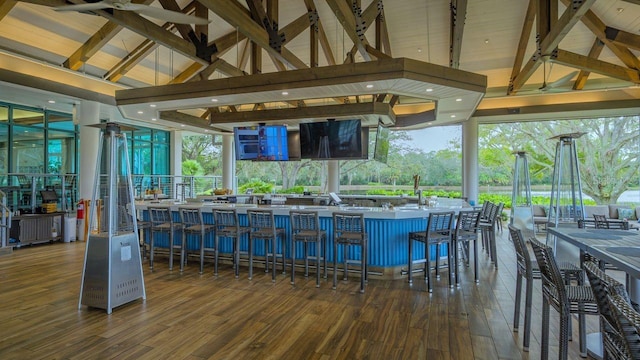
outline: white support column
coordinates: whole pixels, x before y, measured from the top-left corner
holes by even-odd
[[[235,175],[235,156],[234,152],[233,135],[231,134],[223,134],[222,139],[222,187],[228,189],[232,189],[234,194],[238,193],[237,192],[236,185],[233,180]]]
[[[86,126],[91,125],[99,124],[100,106],[99,102],[89,101],[82,101],[77,108],[77,119],[79,127],[80,140],[79,153],[78,186],[78,192],[79,199],[91,200],[94,183],[93,185],[96,170],[98,149],[100,134],[100,128]]]
[[[475,205],[478,204],[478,184],[479,180],[478,169],[478,122],[476,118],[472,118],[463,123],[462,128],[462,177],[463,187],[462,192],[463,196],[468,198],[469,202]]]
[[[327,160],[327,176],[328,192],[340,193],[340,177],[339,160]]]
[[[172,186],[172,197],[177,199],[181,198],[183,189],[178,189],[176,184],[182,183],[182,155],[183,131],[179,130],[171,130],[170,133],[170,147],[171,151],[170,158],[170,174],[174,176]]]

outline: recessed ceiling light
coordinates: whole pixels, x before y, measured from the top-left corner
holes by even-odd
[[[56,100],[48,100],[48,103],[53,104],[57,103],[54,101]]]
[[[185,124],[182,124],[179,126],[184,127],[185,127]]]
[[[284,96],[288,95],[289,93],[287,91],[283,91],[282,94]]]
[[[209,132],[209,130],[207,129],[203,130],[206,132]]]
[[[368,84],[367,83],[366,88],[370,88],[369,89],[374,87],[374,85],[372,84]]]
[[[145,112],[141,111],[137,111],[138,114],[142,114]]]
[[[489,42],[489,39],[485,39],[484,42],[486,44],[490,43]]]
[[[617,12],[620,13],[624,11],[624,8],[617,8]]]
[[[456,102],[460,102],[463,100],[461,98],[457,98],[456,101]]]
[[[155,108],[156,106],[156,104],[150,104],[151,109],[152,108]]]
[[[157,121],[157,118],[153,118],[150,120],[154,121]]]
[[[218,99],[214,98],[213,99],[212,97],[211,102],[218,102]]]
[[[454,115],[451,115],[451,118],[455,118],[456,117],[455,113]]]
[[[421,48],[417,48],[417,52],[420,53],[422,52],[422,49]]]
[[[432,88],[428,88],[427,87],[426,92],[431,92],[434,90]]]

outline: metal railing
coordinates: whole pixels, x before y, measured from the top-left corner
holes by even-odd
[[[75,208],[75,200],[77,197],[77,174],[52,174],[30,173],[9,173],[0,177],[0,189],[6,194],[7,206],[14,211],[19,210],[25,212],[35,213],[38,206],[42,205],[39,191],[43,190],[55,190],[58,196],[58,207],[61,211],[66,212]]]
[[[170,198],[184,200],[188,198],[194,198],[200,195],[213,195],[213,190],[222,186],[222,176],[184,176],[162,175],[134,175],[132,177],[135,198],[152,198],[156,195],[161,198]]]

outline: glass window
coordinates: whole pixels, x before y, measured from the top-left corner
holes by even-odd
[[[47,170],[48,173],[58,174],[75,173],[76,142],[74,133],[50,130],[48,134],[47,159],[48,159]]]
[[[151,141],[151,129],[141,129],[133,131],[133,134],[134,140],[138,140]]]
[[[9,142],[8,131],[9,127],[7,125],[0,123],[0,174],[7,174],[9,167],[9,157],[8,153],[9,145],[8,147]],[[0,184],[4,185],[8,185],[8,180],[5,175],[4,177],[0,177]]]
[[[30,173],[37,174],[45,172],[44,163],[45,165],[44,152],[44,130],[30,127],[14,126],[13,131],[12,158],[13,172],[20,173]]]
[[[151,159],[151,143],[145,142],[135,142],[133,147],[132,172],[134,174],[152,174]]]
[[[47,128],[52,129],[70,131],[75,131],[75,126],[73,123],[72,115],[64,114],[50,112],[47,115]]]
[[[0,106],[0,122],[8,122],[9,118],[9,111],[8,107],[2,106]]]
[[[169,169],[168,167],[169,163],[169,147],[167,144],[156,143],[154,146],[154,159],[153,164],[154,166],[153,173],[159,175],[169,175]]]
[[[13,123],[21,125],[43,128],[44,124],[44,112],[17,108],[13,108],[12,117]]]
[[[169,142],[168,133],[169,132],[156,130],[156,131],[153,132],[154,136],[154,141],[157,142],[167,143]]]

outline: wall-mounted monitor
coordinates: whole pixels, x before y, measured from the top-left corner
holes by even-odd
[[[360,119],[352,120],[330,120],[325,122],[303,123],[300,124],[300,142],[301,158],[306,159],[366,159],[368,147],[363,145],[363,134]]]
[[[384,127],[381,122],[379,122],[376,135],[374,153],[373,159],[382,163],[387,163],[387,160],[389,148],[389,138],[390,132],[389,128]]]
[[[300,135],[299,131],[288,131],[287,133],[288,151],[289,161],[296,160],[300,160],[301,158],[300,139]]]
[[[258,125],[260,126],[242,127],[238,127],[234,128],[234,138],[236,154],[236,160],[278,161],[284,161],[289,160],[287,132],[287,128],[282,125]]]

